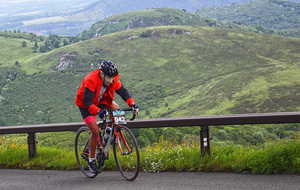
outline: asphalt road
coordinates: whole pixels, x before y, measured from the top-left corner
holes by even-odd
[[[250,190],[258,190],[262,189],[271,190],[300,190],[300,175],[257,175],[247,174],[225,173],[182,172],[174,173],[170,172],[152,173],[141,172],[135,181],[131,182],[124,179],[119,172],[103,172],[93,179],[90,179],[86,177],[79,171],[36,170],[22,170],[0,169],[0,190],[62,190],[85,190],[94,189],[140,190],[188,190],[192,189],[203,190],[233,190],[237,189]]]

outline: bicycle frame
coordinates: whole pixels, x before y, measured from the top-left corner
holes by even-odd
[[[124,136],[122,131],[118,130],[118,125],[113,124],[112,131],[106,145],[105,144],[104,151],[105,157],[108,157],[109,149],[109,148],[111,144],[111,140],[113,140],[112,132],[114,132],[115,138],[115,139],[117,142],[119,148],[122,155],[129,154],[131,153],[131,150]],[[124,143],[125,144],[128,151],[127,152],[123,152],[123,150],[121,146],[120,139],[120,135]],[[98,144],[100,149],[103,149],[101,141],[101,136],[102,138],[100,131],[99,133],[98,140]],[[111,123],[115,122],[114,121],[112,118],[112,122],[108,122]]]
[[[122,155],[131,154],[132,152],[124,136],[122,131],[118,131],[117,128],[119,126],[114,124],[113,127],[112,131],[114,132],[115,136],[115,140],[117,140],[117,143],[119,148]],[[107,143],[104,147],[104,153],[106,158],[108,159],[108,155],[109,151],[108,151],[111,144],[111,141],[113,138],[112,134],[111,134]],[[101,143],[102,135],[100,131],[99,130],[99,134],[97,140],[98,147],[103,150],[102,141]],[[121,136],[122,139],[128,151],[127,152],[123,152],[123,150],[121,146],[120,140],[120,136]],[[84,155],[89,156],[85,151],[89,146],[89,140],[88,140],[85,147],[82,152]],[[100,122],[98,125],[98,127],[100,123],[101,124]],[[120,133],[120,135],[119,137],[119,134],[117,134]],[[112,122],[113,124],[113,119]]]

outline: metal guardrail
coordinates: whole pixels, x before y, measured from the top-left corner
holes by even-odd
[[[263,113],[247,114],[225,115],[208,116],[190,117],[169,118],[151,119],[139,119],[132,121],[128,121],[127,127],[132,128],[147,128],[170,127],[200,126],[201,128],[200,134],[201,150],[202,154],[209,153],[210,151],[210,135],[209,126],[218,125],[233,125],[256,124],[269,124],[292,123],[300,123],[300,112],[278,112],[276,113]],[[46,132],[76,131],[81,127],[86,124],[83,122],[76,123],[71,123],[49,124],[32,125],[14,126],[10,126],[0,127],[0,134],[5,134],[28,133],[28,139],[29,157],[33,158],[37,150],[36,147],[36,137],[35,133]]]

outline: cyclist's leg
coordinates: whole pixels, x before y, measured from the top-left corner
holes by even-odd
[[[97,143],[97,139],[99,134],[99,128],[97,124],[95,116],[88,116],[85,120],[86,123],[91,132],[91,136],[89,141],[89,145],[90,153],[89,151],[90,157],[88,165],[89,169],[94,173],[98,173],[98,167],[96,164],[95,155]]]
[[[119,109],[119,107],[117,103],[113,101],[111,105],[104,105],[104,109],[110,110],[109,109],[115,110]]]
[[[90,153],[89,151],[90,157],[90,158],[94,158],[95,156],[95,152],[97,143],[97,139],[99,134],[99,128],[96,121],[96,117],[89,112],[88,109],[79,107],[81,113],[84,121],[90,130],[91,132],[91,137],[89,143],[89,147]]]
[[[95,152],[97,143],[97,139],[99,134],[99,128],[95,119],[94,121],[92,121],[88,123],[87,124],[87,125],[89,128],[91,132],[91,137],[89,143],[90,154],[90,158],[95,158]]]

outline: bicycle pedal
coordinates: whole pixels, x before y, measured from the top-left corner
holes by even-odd
[[[81,154],[81,158],[85,160],[86,161],[88,161],[88,156],[87,156],[83,154]]]

